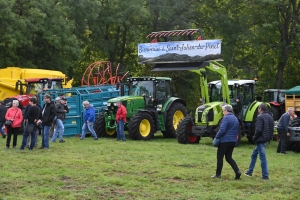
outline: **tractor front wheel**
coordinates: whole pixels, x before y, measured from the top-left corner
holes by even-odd
[[[129,123],[128,132],[131,139],[136,140],[149,140],[153,138],[154,137],[155,127],[153,118],[150,113],[144,112],[139,112],[132,117]]]
[[[162,131],[164,137],[167,138],[175,138],[176,136],[176,131],[181,120],[187,115],[187,111],[184,105],[180,103],[173,103],[167,112],[166,123],[166,131]]]
[[[178,143],[185,144],[198,144],[200,140],[200,136],[190,135],[193,125],[193,119],[190,117],[186,117],[182,119],[178,125],[177,134]]]
[[[105,119],[104,114],[99,114],[95,121],[94,126],[95,132],[96,132],[98,137],[116,137],[116,131],[115,129],[111,130],[106,130],[105,125]]]

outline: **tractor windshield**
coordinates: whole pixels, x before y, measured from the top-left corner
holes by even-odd
[[[49,89],[61,89],[62,87],[62,83],[59,81],[52,81],[52,87],[48,88],[48,82],[29,82],[27,86],[26,94],[38,94],[43,92],[44,90]]]
[[[153,91],[154,85],[153,81],[133,81],[130,86],[129,95],[132,96],[140,96],[149,97],[153,96]]]

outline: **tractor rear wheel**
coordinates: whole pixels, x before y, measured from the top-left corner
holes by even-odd
[[[144,112],[138,112],[132,117],[129,123],[128,132],[131,139],[136,140],[149,140],[153,138],[154,137],[155,127],[153,118],[150,113]]]
[[[180,121],[187,115],[187,111],[184,105],[180,103],[173,103],[167,112],[166,123],[166,131],[162,131],[164,137],[167,138],[175,138],[176,136],[176,131],[178,127]]]
[[[105,118],[103,113],[101,114],[99,114],[95,121],[94,125],[94,129],[98,137],[116,137],[116,132],[115,128],[114,130],[106,130],[105,125]]]
[[[270,112],[271,112],[273,116],[273,120],[275,121],[279,120],[280,116],[280,112],[279,107],[276,107],[271,105]]]
[[[186,117],[182,119],[178,125],[177,134],[178,143],[185,144],[198,144],[200,140],[200,136],[189,135],[191,132],[193,125],[193,119],[190,117]]]

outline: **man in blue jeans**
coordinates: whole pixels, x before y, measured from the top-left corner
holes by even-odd
[[[94,140],[98,140],[98,138],[94,130],[93,125],[94,127],[95,117],[95,110],[93,106],[88,103],[90,102],[84,100],[83,105],[85,107],[85,111],[83,117],[84,123],[82,129],[82,134],[80,138],[80,140],[83,140],[85,137],[87,130],[88,129],[92,134],[94,138]]]
[[[259,115],[257,117],[256,125],[255,129],[255,133],[253,137],[253,141],[255,142],[256,146],[252,153],[251,157],[251,161],[248,169],[245,173],[246,176],[252,176],[253,171],[256,163],[257,157],[258,153],[259,154],[261,162],[262,174],[262,179],[267,180],[269,179],[268,166],[266,155],[265,147],[267,146],[272,138],[274,130],[274,121],[272,117],[268,114],[268,106],[264,103],[259,105],[258,110]]]
[[[36,123],[38,124],[42,123],[43,128],[42,137],[42,144],[40,148],[41,149],[49,149],[49,134],[50,128],[56,115],[56,109],[54,104],[55,103],[51,101],[51,98],[49,94],[45,94],[47,95],[44,95],[44,103],[45,103],[42,109],[41,108],[40,120]]]
[[[124,129],[124,125],[126,121],[127,111],[124,105],[123,106],[121,101],[118,101],[117,104],[118,109],[116,115],[116,119],[117,125],[116,129],[117,133],[117,140],[118,142],[121,138],[124,143],[126,141],[125,136]]]
[[[65,141],[63,140],[64,128],[63,122],[65,118],[66,115],[69,111],[67,104],[66,99],[65,97],[59,98],[61,97],[57,97],[56,100],[55,106],[57,115],[56,123],[56,127],[52,138],[52,142],[55,142],[58,134],[59,136],[59,141],[60,143],[64,143]]]

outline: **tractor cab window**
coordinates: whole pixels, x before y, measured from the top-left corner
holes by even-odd
[[[46,82],[36,82],[28,83],[27,88],[27,89],[26,93],[29,94],[38,94],[43,92],[44,90],[49,89],[61,89],[62,87],[62,83],[58,81],[52,81],[50,88],[48,88],[48,83]]]
[[[171,96],[170,85],[169,81],[162,80],[156,83],[156,99],[158,104],[162,104],[163,103]]]
[[[222,101],[222,92],[221,85],[211,85],[210,90],[210,98],[212,102],[218,101]]]
[[[278,96],[279,102],[280,103],[284,103],[285,101],[285,93],[283,92],[279,92]]]
[[[153,81],[133,81],[131,85],[131,87],[129,93],[130,96],[142,96],[150,98],[153,94]]]

